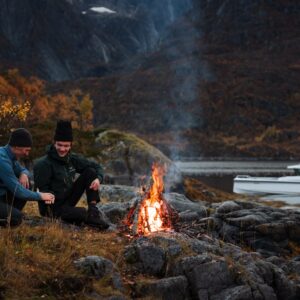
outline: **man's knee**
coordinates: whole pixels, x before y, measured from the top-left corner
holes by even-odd
[[[86,168],[82,174],[81,173],[82,178],[85,183],[85,184],[90,185],[92,181],[96,179],[97,177],[97,172],[92,168]]]
[[[95,179],[97,176],[96,170],[92,168],[88,167],[90,168],[86,168],[82,174],[83,175],[87,177],[88,178]]]

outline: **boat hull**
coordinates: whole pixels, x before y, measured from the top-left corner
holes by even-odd
[[[262,177],[242,176],[240,175],[234,178],[233,192],[240,194],[250,194],[254,195],[259,194],[277,194],[296,195],[300,195],[300,176],[296,176],[272,177]]]

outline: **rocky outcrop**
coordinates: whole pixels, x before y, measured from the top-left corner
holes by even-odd
[[[243,201],[226,201],[222,203],[192,202],[183,195],[172,193],[168,193],[163,195],[167,202],[176,210],[180,217],[177,221],[176,231],[154,233],[148,236],[137,237],[130,239],[128,245],[124,248],[123,257],[127,272],[138,276],[139,280],[130,286],[132,298],[160,297],[162,299],[244,299],[298,299],[300,295],[300,278],[299,245],[300,212],[269,207],[255,202]],[[98,204],[114,224],[120,224],[134,203],[142,195],[131,187],[102,186],[102,196],[109,202],[109,196],[115,188],[117,197],[113,197],[114,203]],[[118,218],[114,217],[117,210]],[[113,206],[114,213],[110,212]]]
[[[251,247],[265,256],[282,255],[288,255],[291,251],[289,242],[300,243],[299,227],[300,215],[298,212],[290,211],[283,211],[282,209],[269,207],[254,203],[240,201],[230,202],[225,202],[216,208],[216,212],[210,215],[210,224],[225,241],[237,243],[237,241]]]
[[[175,193],[167,193],[162,196],[177,212],[179,216],[179,228],[189,235],[196,236],[200,233],[209,232],[215,237],[221,238],[223,241],[249,247],[255,250],[265,257],[275,256],[290,255],[293,251],[293,243],[300,244],[300,234],[299,230],[300,218],[300,213],[296,211],[270,207],[255,202],[239,201],[226,201],[222,203],[217,203],[209,204],[205,202],[192,202],[183,195]],[[109,201],[109,194],[113,193],[113,189],[117,191],[118,197],[111,199],[115,202],[109,202],[101,205],[101,209],[107,214],[108,218],[122,220],[133,206],[135,202],[144,197],[138,190],[133,191],[132,187],[108,186],[103,185],[100,193],[105,200],[105,202]]]
[[[113,180],[115,184],[142,185],[146,183],[142,181],[146,179],[145,175],[150,175],[151,173],[153,163],[156,162],[161,164],[165,164],[173,175],[174,175],[176,171],[179,177],[179,173],[169,158],[160,151],[135,135],[115,130],[106,130],[99,133],[96,139],[95,149],[100,151],[97,159],[104,168],[105,174]]]
[[[220,243],[220,240],[203,236],[198,239],[208,251],[197,253],[192,246],[195,240],[181,234],[164,234],[160,233],[134,240],[124,251],[125,260],[132,272],[152,276],[151,280],[138,282],[134,287],[134,296],[141,297],[161,295],[162,299],[171,299],[171,294],[176,299],[270,299],[297,299],[300,295],[300,289],[299,280],[290,280],[289,276],[293,269],[283,269],[264,259],[259,253],[251,252],[246,252],[239,247],[232,244]],[[170,251],[171,247],[176,247],[176,252]]]
[[[127,231],[121,225],[131,206],[143,196],[134,187],[108,186],[102,185],[102,196],[106,203],[97,204],[99,208],[106,212],[107,216],[114,225],[107,231],[96,237],[94,230],[88,231],[88,238],[95,237],[96,249],[104,252],[109,259],[98,255],[78,256],[81,252],[72,252],[76,258],[74,265],[81,273],[80,279],[71,277],[75,284],[69,284],[70,288],[76,288],[76,281],[82,289],[89,280],[113,290],[104,292],[89,285],[85,291],[86,295],[101,299],[171,299],[212,299],[216,300],[231,299],[243,300],[286,299],[295,300],[300,298],[300,241],[299,237],[300,213],[295,211],[269,207],[253,201],[226,201],[222,203],[192,202],[182,194],[168,193],[162,195],[179,215],[193,214],[192,218],[177,218],[174,228],[164,232],[158,232],[145,236],[129,236]],[[79,238],[81,230],[90,230],[67,224],[62,224],[66,231],[72,232],[71,238]],[[27,219],[26,224],[32,226],[48,226],[50,221],[37,222]],[[110,247],[115,247],[118,243],[118,255],[114,256],[109,252]],[[27,241],[37,242],[40,237],[31,234]],[[60,283],[55,273],[54,286],[58,288]],[[108,202],[115,189],[117,195],[111,199],[115,202]],[[116,298],[104,297],[109,294]],[[93,247],[87,251],[94,251]]]

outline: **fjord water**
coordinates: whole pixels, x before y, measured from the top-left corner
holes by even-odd
[[[180,169],[183,175],[188,175],[198,179],[210,186],[227,192],[233,192],[233,178],[237,175],[266,176],[276,177],[294,174],[292,170],[286,168],[288,166],[298,164],[300,163],[297,161],[276,161],[266,160],[262,161],[246,160],[236,161],[238,160],[199,160],[183,159],[176,162],[177,167]],[[283,201],[289,204],[300,204],[300,196],[274,195],[269,195],[260,199],[267,200]]]

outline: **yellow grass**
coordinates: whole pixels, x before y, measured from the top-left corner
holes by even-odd
[[[109,278],[98,280],[94,278],[90,278],[79,270],[74,267],[74,260],[90,255],[96,255],[104,257],[113,261],[118,266],[118,262],[123,255],[124,246],[127,244],[127,238],[115,233],[102,232],[87,228],[78,228],[70,226],[64,226],[58,221],[48,221],[43,225],[39,225],[34,227],[24,224],[16,228],[0,228],[0,299],[91,299],[88,295],[89,291],[96,291],[101,295],[118,295],[119,292],[112,288]],[[38,215],[36,203],[27,203],[25,211],[34,216]],[[119,270],[121,274],[123,270]]]

